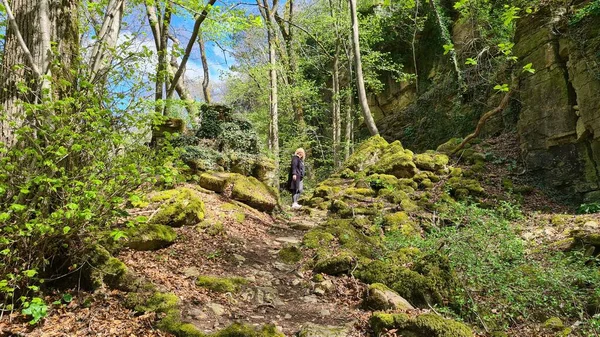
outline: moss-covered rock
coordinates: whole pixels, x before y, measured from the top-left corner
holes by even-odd
[[[405,236],[412,236],[419,235],[419,229],[417,224],[410,218],[406,212],[398,212],[394,213],[384,215],[384,220],[383,224],[386,231],[390,232],[395,231],[399,231]]]
[[[398,187],[398,178],[392,175],[382,174],[373,174],[366,177],[365,181],[368,182],[369,186],[375,191],[379,191],[383,189],[392,190]]]
[[[195,225],[204,219],[205,210],[203,201],[198,192],[189,188],[181,187],[179,188],[160,192],[150,197],[151,202],[160,202],[162,203],[157,213],[151,220],[151,223],[167,225],[175,227],[179,227],[187,225]]]
[[[218,193],[222,193],[226,187],[227,181],[229,174],[220,172],[205,172],[200,175],[199,182],[200,186],[204,188]]]
[[[128,283],[132,281],[132,278],[128,269],[122,261],[114,257],[103,247],[99,245],[94,245],[87,254],[89,268],[85,267],[83,274],[83,285],[92,289],[97,289],[106,286],[113,288],[126,290],[130,287]]]
[[[460,138],[453,138],[438,146],[439,147],[435,150],[438,152],[450,155],[462,141],[462,139]],[[467,144],[467,149],[469,146],[469,144]]]
[[[208,276],[199,276],[196,281],[196,285],[210,290],[216,292],[234,292],[239,291],[240,287],[248,283],[247,279],[240,277],[230,277]]]
[[[370,285],[367,290],[363,305],[372,310],[402,310],[415,309],[410,303],[395,292],[383,284],[379,283],[375,283]]]
[[[303,255],[301,250],[296,246],[291,245],[286,247],[282,248],[278,253],[279,258],[284,262],[289,264],[293,264],[298,262],[302,259]]]
[[[314,266],[313,271],[317,273],[322,273],[335,276],[349,272],[353,268],[354,264],[354,259],[352,255],[346,252],[342,252],[337,255],[324,259],[320,261]]]
[[[345,167],[355,172],[361,171],[374,164],[381,159],[383,153],[389,144],[385,139],[378,135],[368,139],[367,141],[363,142],[360,146],[345,163]]]
[[[404,151],[393,152],[389,151],[384,153],[382,159],[377,162],[376,164],[369,168],[369,171],[373,173],[380,173],[393,175],[398,178],[411,178],[418,172],[415,164],[413,161],[413,153],[409,150],[402,150]]]
[[[321,228],[317,228],[312,230],[305,234],[303,238],[303,245],[310,249],[314,249],[328,246],[336,238],[330,233],[325,231]]]
[[[376,192],[370,188],[346,188],[348,189],[344,190],[344,195],[351,196],[373,196],[377,193]]]
[[[273,211],[278,205],[278,196],[276,192],[268,186],[253,177],[246,177],[239,175],[233,175],[230,180],[233,184],[232,195],[234,199],[242,202],[258,210],[269,212]]]
[[[126,231],[127,239],[125,246],[138,251],[155,250],[169,246],[176,240],[177,236],[176,232],[171,227],[158,224],[144,224]]]
[[[417,337],[472,337],[473,333],[471,329],[462,323],[447,319],[435,314],[423,314],[413,317],[406,314],[396,314],[374,313],[370,320],[370,325],[374,332],[378,335],[387,330],[396,329],[396,333],[406,336]]]
[[[420,154],[415,155],[414,158],[415,165],[420,169],[423,170],[431,171],[435,172],[444,168],[445,168],[449,161],[448,155],[436,153],[432,151],[428,151],[428,152]]]
[[[297,334],[298,337],[347,337],[349,332],[347,327],[341,327],[323,326],[311,323],[305,323],[300,329],[300,330]]]
[[[467,179],[459,177],[453,177],[448,180],[447,184],[449,187],[451,195],[457,199],[463,199],[469,196],[479,196],[484,193],[484,189],[477,180],[473,179]]]

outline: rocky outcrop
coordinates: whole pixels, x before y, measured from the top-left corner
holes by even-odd
[[[214,191],[218,193],[222,193],[231,198],[246,204],[258,210],[262,211],[271,212],[279,205],[277,191],[264,183],[253,177],[247,177],[237,173],[215,172],[206,172],[201,174],[199,182],[201,187]]]
[[[574,25],[568,24],[563,7],[553,11],[545,8],[519,21],[515,39],[514,51],[523,65],[532,63],[537,72],[523,77],[520,84],[519,99],[522,105],[518,125],[521,147],[528,170],[533,171],[543,184],[561,191],[565,197],[595,201],[600,200],[600,95],[600,58],[597,52],[600,48],[600,16],[591,16]]]

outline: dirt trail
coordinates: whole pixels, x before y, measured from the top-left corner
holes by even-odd
[[[323,211],[309,210],[299,211],[289,220],[278,220],[239,203],[234,203],[216,194],[203,194],[207,210],[205,223],[201,226],[177,228],[179,239],[174,245],[158,251],[150,252],[124,251],[120,257],[133,270],[155,283],[161,291],[173,292],[182,300],[183,319],[196,325],[201,331],[212,332],[223,328],[234,322],[242,322],[252,324],[275,324],[288,336],[294,335],[305,322],[331,326],[348,326],[353,331],[353,325],[364,313],[357,308],[362,290],[361,285],[349,277],[337,278],[330,277],[315,287],[316,283],[311,281],[313,272],[302,270],[302,263],[286,264],[278,257],[279,250],[290,245],[300,246],[305,231],[319,224],[326,215]],[[216,293],[197,286],[194,282],[200,274],[225,277],[243,277],[251,281],[236,293]]]

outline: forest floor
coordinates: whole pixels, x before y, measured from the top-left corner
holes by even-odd
[[[206,220],[197,226],[176,228],[178,239],[172,246],[155,251],[123,250],[118,257],[131,269],[156,285],[159,291],[173,293],[179,297],[184,321],[193,323],[200,330],[208,333],[220,330],[235,322],[247,323],[251,325],[275,324],[286,336],[294,336],[305,323],[346,328],[348,336],[368,336],[367,321],[371,313],[359,307],[366,285],[349,276],[336,277],[326,276],[324,282],[313,282],[313,272],[302,267],[311,256],[295,264],[284,263],[278,254],[281,249],[293,245],[299,246],[306,231],[322,223],[327,216],[326,212],[306,208],[294,213],[288,210],[288,217],[274,217],[206,190],[202,195],[206,209]],[[52,306],[42,324],[32,327],[17,313],[2,313],[0,319],[0,336],[172,336],[154,328],[160,318],[154,313],[139,315],[123,306],[127,294],[118,290],[102,289],[93,293],[76,289],[66,289],[47,295],[46,302],[51,303],[62,298],[66,292],[74,297],[70,303]],[[572,209],[552,200],[535,188],[521,203],[525,218],[519,224],[523,239],[542,245],[564,239],[567,228],[583,221],[600,221],[599,215],[576,216]],[[528,179],[521,166],[517,146],[511,146],[512,137],[508,135],[486,141],[484,150],[492,152],[497,160],[486,165],[484,187],[489,195],[505,194],[506,177],[511,177],[514,184],[526,184]],[[242,277],[250,282],[234,293],[217,293],[197,286],[195,282],[199,275],[227,277]],[[541,336],[546,335],[528,325],[513,330],[514,336]],[[556,214],[563,214],[560,225],[551,225]]]

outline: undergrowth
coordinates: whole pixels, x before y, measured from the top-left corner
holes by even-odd
[[[496,210],[483,209],[474,204],[455,203],[441,218],[453,225],[444,227],[433,227],[425,237],[407,237],[397,233],[390,233],[386,238],[387,248],[394,250],[406,247],[418,247],[424,254],[440,251],[447,255],[460,281],[460,286],[446,308],[438,308],[489,331],[503,330],[528,322],[542,322],[551,317],[558,317],[564,320],[582,322],[577,334],[586,335],[600,332],[598,318],[590,307],[590,301],[598,296],[596,287],[600,282],[600,273],[597,260],[577,251],[567,253],[551,251],[542,247],[536,247],[522,239],[518,233],[522,215],[516,206],[504,203]]]

